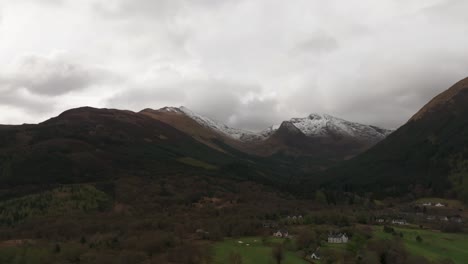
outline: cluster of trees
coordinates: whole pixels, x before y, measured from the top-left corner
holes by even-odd
[[[0,202],[0,225],[13,226],[26,219],[34,217],[52,215],[59,215],[70,214],[75,211],[84,212],[92,212],[108,210],[112,204],[111,198],[103,192],[98,190],[93,185],[73,185],[71,186],[61,187],[40,193],[25,196]]]
[[[95,263],[144,263],[210,263],[211,253],[206,246],[207,242],[199,243],[198,238],[217,241],[227,237],[263,234],[263,219],[274,217],[297,206],[306,208],[305,202],[299,201],[290,197],[286,198],[266,187],[248,182],[237,182],[205,176],[178,175],[164,178],[136,177],[121,177],[111,184],[85,185],[70,185],[1,202],[0,220],[4,221],[0,226],[0,241],[28,238],[34,242],[29,245],[24,245],[22,251],[14,249],[8,252],[0,252],[2,256],[0,263],[15,263],[14,258],[23,261],[17,263],[64,263],[68,262]],[[21,215],[12,219],[13,224],[9,225],[8,218],[16,213]]]

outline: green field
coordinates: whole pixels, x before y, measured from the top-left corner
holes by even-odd
[[[260,237],[247,237],[249,238],[227,239],[222,242],[218,242],[213,246],[215,263],[220,264],[228,263],[229,255],[232,253],[237,253],[241,255],[243,264],[267,264],[274,263],[272,256],[272,245],[283,242],[285,240],[272,238],[268,240],[266,244],[263,243]],[[285,256],[283,264],[304,264],[308,263],[295,253],[285,249]],[[240,240],[243,243],[239,243]]]
[[[422,256],[430,260],[450,259],[459,264],[465,264],[468,260],[468,235],[464,234],[455,234],[443,233],[435,231],[413,229],[401,228],[394,228],[397,233],[403,232],[403,239],[405,246],[410,253]],[[383,232],[382,227],[375,227],[375,236],[382,238],[391,238],[393,235]],[[422,242],[417,242],[415,238],[419,235],[422,239]]]

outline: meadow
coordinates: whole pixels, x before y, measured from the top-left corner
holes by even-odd
[[[468,235],[466,234],[443,233],[438,231],[403,228],[394,228],[397,234],[403,233],[402,241],[403,241],[406,249],[412,254],[422,256],[430,260],[435,261],[450,258],[457,264],[463,264],[467,263],[468,257]],[[388,233],[383,232],[382,227],[375,227],[375,236],[385,239],[391,239],[393,235]],[[422,239],[420,242],[416,241],[418,236]]]
[[[272,252],[274,246],[284,242],[284,239],[270,238],[263,242],[261,237],[243,237],[245,238],[231,239],[227,239],[221,242],[216,243],[213,247],[214,255],[214,263],[219,264],[229,263],[229,256],[233,253],[238,253],[242,258],[242,264],[267,264],[274,263]],[[286,247],[284,250],[284,257],[283,264],[306,264],[307,262],[294,252],[290,251]]]

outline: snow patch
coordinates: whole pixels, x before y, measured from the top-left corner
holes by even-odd
[[[261,134],[245,130],[233,128],[204,116],[198,114],[183,106],[176,108],[201,125],[209,128],[235,139],[243,141],[248,141],[261,140],[265,138]]]
[[[356,138],[364,140],[380,140],[389,135],[393,131],[370,126],[348,121],[325,114],[312,114],[305,118],[294,118],[290,120],[291,123],[307,136],[319,137],[324,136],[328,136],[332,134]]]

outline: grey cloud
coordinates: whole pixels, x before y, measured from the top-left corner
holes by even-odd
[[[26,89],[32,93],[50,96],[59,96],[74,91],[82,90],[103,80],[110,77],[110,73],[105,72],[104,70],[87,68],[78,64],[68,62],[59,58],[48,58],[34,55],[30,55],[22,58],[17,66],[9,74],[0,75],[0,85],[12,87],[14,89],[22,88]]]
[[[230,125],[258,129],[265,128],[264,125],[271,125],[271,121],[274,117],[263,114],[273,113],[271,107],[273,104],[269,101],[261,101],[255,99],[246,103],[243,102],[243,96],[250,93],[257,93],[262,89],[258,85],[248,84],[233,81],[216,79],[194,79],[161,85],[156,82],[152,85],[148,85],[127,90],[114,96],[108,100],[108,105],[113,107],[120,106],[126,107],[137,111],[147,107],[154,108],[160,108],[166,106],[178,106],[183,105],[201,114]],[[255,121],[250,120],[254,116]],[[256,125],[254,124],[258,121],[261,121]]]
[[[271,98],[265,99],[254,99],[243,104],[233,113],[231,118],[232,120],[231,125],[237,127],[241,127],[253,131],[258,131],[263,130],[271,126],[276,124],[280,124],[284,120],[290,118],[279,111],[279,103],[277,99]]]
[[[65,4],[68,0],[41,0],[41,4],[45,4],[49,6],[60,6]],[[33,0],[15,0],[15,2],[17,2],[21,3],[21,2],[25,3],[29,3],[33,4],[37,1]]]
[[[65,95],[73,92],[77,93],[99,84],[114,84],[120,77],[106,70],[83,66],[83,65],[69,61],[66,57],[57,54],[52,56],[43,56],[33,55],[21,56],[16,63],[10,64],[6,68],[0,75],[0,106],[6,106],[17,109],[29,116],[39,116],[43,118],[52,112],[59,103],[63,101]]]
[[[48,98],[46,98],[39,96],[32,95],[23,89],[10,89],[4,87],[0,92],[2,95],[0,98],[0,106],[8,106],[21,109],[31,114],[44,113],[49,111],[54,102]]]
[[[306,40],[298,44],[294,50],[295,51],[302,53],[323,54],[327,53],[332,52],[338,49],[339,47],[337,39],[327,34],[322,32],[318,32]]]
[[[117,0],[110,6],[107,1],[99,1],[94,4],[94,10],[99,14],[109,18],[146,18],[159,20],[170,19],[189,11],[189,9],[194,7],[211,8],[217,7],[227,2],[231,2],[234,0],[219,0],[215,1],[205,0],[142,0],[137,1],[131,0]]]
[[[463,0],[447,0],[440,3],[430,7],[423,10],[423,14],[424,14],[430,19],[435,19],[439,21],[445,22],[466,23],[468,22],[468,17],[466,14],[466,10],[468,10],[468,2]]]
[[[468,2],[463,0],[381,0],[320,1],[300,0],[289,2],[277,0],[265,1],[225,0],[91,0],[83,1],[61,0],[48,0],[48,6],[60,6],[63,24],[47,18],[58,14],[54,8],[44,8],[42,1],[21,0],[0,2],[5,5],[2,24],[0,28],[2,36],[0,59],[6,63],[0,65],[0,104],[17,106],[26,109],[42,109],[44,100],[53,108],[55,102],[65,99],[79,103],[88,103],[88,98],[99,97],[94,102],[120,108],[140,109],[184,105],[195,111],[236,127],[257,130],[292,117],[301,117],[313,112],[329,113],[353,121],[390,127],[396,127],[402,124],[431,98],[468,74],[468,36],[467,17]],[[15,68],[8,72],[8,61],[24,53],[46,54],[54,50],[72,51],[75,60],[36,56],[24,60]],[[170,70],[151,73],[152,69],[165,67]],[[14,12],[25,12],[29,16],[22,16]],[[70,35],[70,25],[76,26]],[[97,63],[107,70],[97,68]],[[170,69],[178,69],[174,75]]]
[[[468,60],[460,65],[457,60],[441,62],[434,58],[428,61],[426,65],[402,67],[402,64],[397,62],[382,68],[366,68],[366,75],[342,85],[346,85],[339,94],[333,94],[333,105],[327,110],[331,113],[350,120],[381,126],[387,128],[396,128],[403,124],[414,114],[435,96],[448,88],[459,80],[467,76]],[[462,57],[459,62],[463,62]],[[447,65],[452,65],[452,67],[447,67]]]
[[[220,80],[212,80],[207,82],[205,81],[196,84],[197,88],[195,89],[190,89],[187,93],[187,99],[185,103],[186,106],[198,112],[212,117],[218,120],[229,123],[229,120],[242,104],[242,96],[250,92],[256,93],[260,90],[259,86],[232,81]]]
[[[121,108],[126,108],[138,111],[147,108],[159,108],[165,106],[175,106],[180,105],[181,101],[185,101],[186,94],[176,86],[168,85],[170,86],[149,85],[147,86],[135,86],[122,92],[116,94],[107,100],[107,104],[112,107]]]

